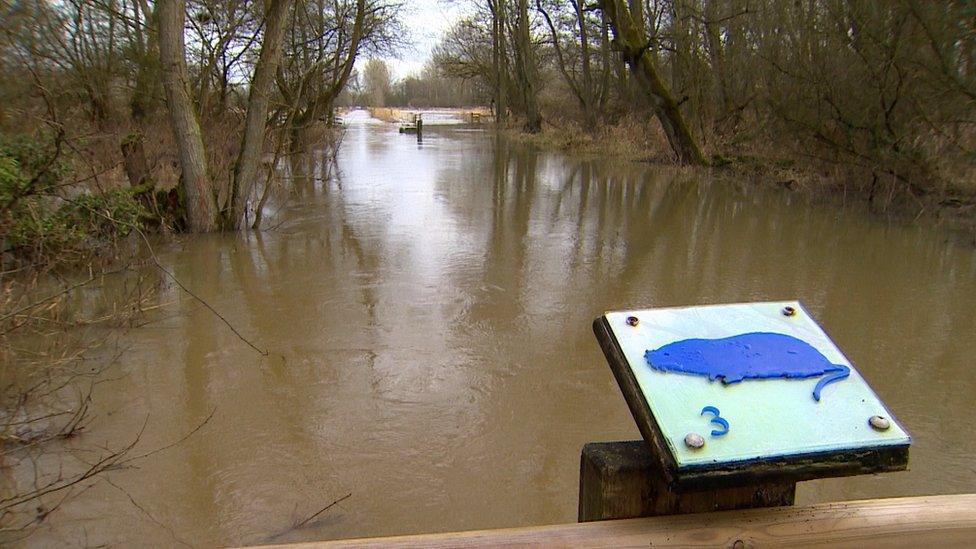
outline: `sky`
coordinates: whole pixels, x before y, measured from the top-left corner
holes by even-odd
[[[453,0],[405,0],[402,16],[404,26],[408,32],[407,37],[413,46],[402,51],[399,58],[386,58],[395,79],[401,79],[420,70],[431,55],[431,50],[445,31],[462,16],[467,8],[463,1]]]

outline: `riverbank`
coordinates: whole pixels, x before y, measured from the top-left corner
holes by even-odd
[[[976,245],[976,182],[959,175],[953,181],[907,182],[890,174],[879,174],[863,167],[803,158],[784,147],[777,150],[768,147],[764,150],[754,148],[740,154],[713,157],[715,163],[710,169],[710,175],[738,183],[747,182],[803,194],[819,201],[838,204],[860,203],[872,213],[902,223],[928,222],[946,226],[968,244]],[[513,125],[503,128],[504,135],[514,141],[543,150],[560,151],[568,154],[597,156],[644,163],[673,165],[674,158],[662,132],[654,125],[649,126],[632,117],[625,117],[618,124],[600,126],[595,131],[587,132],[577,123],[560,121],[545,125],[542,133],[530,134]]]

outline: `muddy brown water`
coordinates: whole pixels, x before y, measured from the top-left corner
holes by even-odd
[[[571,522],[576,518],[579,452],[585,442],[637,438],[639,434],[590,330],[590,321],[607,309],[800,298],[914,435],[910,472],[802,483],[797,503],[976,491],[976,422],[971,417],[976,386],[976,254],[932,228],[894,226],[849,208],[810,204],[796,195],[643,164],[535,152],[468,128],[429,129],[422,144],[388,126],[351,126],[339,158],[339,176],[293,181],[296,191],[262,234],[198,236],[158,245],[161,260],[270,356],[255,354],[205,308],[169,286],[159,300],[177,302],[123,337],[127,349],[111,378],[95,390],[95,420],[84,435],[87,442],[122,447],[148,422],[138,449],[148,451],[179,439],[214,411],[213,418],[188,440],[108,476],[127,494],[103,481],[63,506],[29,544],[232,545]],[[299,528],[293,526],[345,494],[352,495]]]

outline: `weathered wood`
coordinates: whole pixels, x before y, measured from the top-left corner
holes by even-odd
[[[762,484],[705,491],[678,493],[670,488],[657,460],[653,457],[650,447],[642,440],[632,441],[592,443],[586,444],[581,452],[579,507],[579,522],[705,512],[789,505],[793,504],[796,484],[792,482]]]
[[[645,441],[651,446],[652,454],[659,462],[660,468],[669,481],[674,481],[673,474],[677,467],[664,439],[660,429],[642,392],[635,377],[627,365],[627,361],[603,316],[595,320],[593,324],[594,333],[604,353],[613,374],[622,392],[634,418],[638,428]]]
[[[803,454],[682,468],[678,468],[657,422],[619,345],[604,317],[598,317],[593,324],[593,330],[643,437],[651,447],[651,454],[657,460],[668,483],[677,491],[703,490],[774,483],[779,485],[820,478],[907,470],[909,446],[883,446],[847,451]]]
[[[971,547],[976,536],[976,494],[916,497],[821,504],[805,507],[782,507],[546,526],[309,543],[276,546],[303,549],[343,547],[370,548],[422,547],[437,548],[546,546],[551,547],[775,547],[822,547],[862,549],[866,547],[906,548],[925,547]]]

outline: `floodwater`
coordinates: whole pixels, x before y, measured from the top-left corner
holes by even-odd
[[[797,503],[892,496],[976,492],[976,423],[970,417],[976,386],[976,251],[953,243],[938,229],[895,227],[847,207],[812,205],[794,194],[646,164],[537,152],[496,139],[492,133],[466,128],[428,130],[422,143],[386,124],[351,125],[339,155],[339,172],[323,179],[321,166],[314,164],[310,179],[293,178],[294,193],[259,233],[189,237],[156,245],[161,261],[269,356],[258,355],[205,308],[170,284],[159,302],[176,301],[124,336],[126,352],[94,396],[94,420],[83,436],[84,443],[123,447],[146,425],[137,453],[169,445],[214,416],[187,440],[107,475],[118,488],[102,481],[64,504],[28,542],[73,545],[232,545],[571,522],[576,518],[579,452],[585,442],[630,439],[639,435],[590,329],[592,319],[610,309],[800,298],[913,434],[910,472],[802,483]],[[351,495],[297,529],[293,526],[345,495]]]

